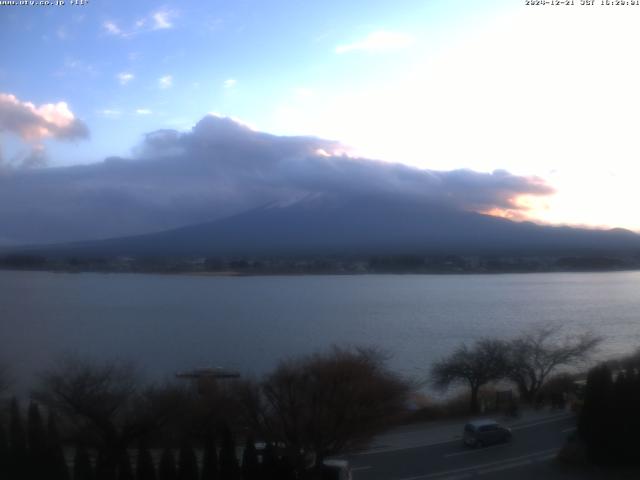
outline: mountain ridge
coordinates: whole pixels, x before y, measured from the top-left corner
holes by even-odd
[[[459,210],[407,196],[355,195],[312,195],[290,203],[274,202],[225,218],[160,232],[101,240],[18,248],[10,250],[53,256],[71,255],[83,257],[91,256],[172,257],[243,256],[252,257],[281,256],[355,256],[412,254],[421,255],[453,254],[458,255],[598,255],[616,253],[640,253],[640,236],[628,230],[617,228],[606,230],[540,225],[529,221],[517,222],[499,217]]]

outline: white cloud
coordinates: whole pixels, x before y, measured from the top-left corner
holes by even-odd
[[[130,38],[139,34],[146,33],[158,30],[165,30],[173,28],[173,20],[177,15],[175,10],[161,9],[151,13],[144,17],[139,18],[130,24],[130,28],[122,28],[115,22],[110,20],[103,23],[103,27],[108,34],[125,38]]]
[[[96,112],[100,115],[109,118],[115,118],[120,117],[122,113],[120,110],[114,109],[103,109]]]
[[[158,81],[159,88],[163,89],[167,89],[171,87],[173,84],[173,79],[172,75],[166,75],[159,78]]]
[[[336,53],[341,54],[354,51],[377,52],[384,52],[406,48],[412,45],[413,41],[412,37],[404,33],[385,31],[377,31],[369,34],[365,39],[348,44],[340,45],[335,48]]]
[[[233,88],[237,83],[236,79],[230,78],[223,82],[224,87],[228,89]]]
[[[135,113],[138,115],[149,115],[153,113],[152,110],[144,108],[139,108],[135,110]]]
[[[131,73],[127,72],[122,72],[117,75],[118,80],[121,85],[125,85],[129,83],[130,81],[134,79],[135,76]]]
[[[172,11],[163,9],[155,12],[151,14],[151,18],[153,21],[153,29],[156,30],[165,29],[169,29],[173,27],[172,19],[176,14]]]
[[[41,140],[48,137],[66,140],[82,139],[89,137],[89,132],[85,124],[76,118],[69,108],[66,102],[44,104],[37,107],[32,102],[22,102],[14,95],[0,93],[0,131],[8,131],[17,134],[24,140],[31,142]]]
[[[106,21],[103,23],[103,27],[107,32],[109,34],[117,36],[120,36],[124,34],[123,32],[114,21]]]

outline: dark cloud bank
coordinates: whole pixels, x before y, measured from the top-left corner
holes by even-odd
[[[152,232],[221,218],[253,208],[279,202],[283,204],[312,196],[340,197],[358,195],[393,195],[419,199],[436,206],[476,211],[487,211],[493,209],[519,209],[514,202],[519,195],[549,195],[553,191],[538,178],[514,176],[502,170],[488,174],[468,170],[440,171],[423,170],[402,165],[332,154],[342,148],[338,143],[312,137],[281,137],[254,131],[228,118],[205,116],[188,134],[166,129],[149,133],[130,159],[110,158],[97,164],[59,168],[15,169],[0,174],[0,241],[6,244],[56,242],[104,238]]]

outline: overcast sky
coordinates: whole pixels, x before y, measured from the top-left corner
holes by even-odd
[[[85,6],[0,6],[0,39],[5,47],[0,55],[0,131],[2,174],[3,220],[28,215],[42,216],[41,224],[63,217],[68,204],[45,204],[78,192],[63,192],[77,176],[77,164],[93,164],[82,185],[103,202],[126,205],[126,184],[135,192],[144,184],[155,190],[171,180],[137,170],[130,179],[111,176],[107,158],[116,156],[129,162],[167,162],[165,150],[152,153],[152,132],[167,131],[178,158],[186,159],[197,124],[204,118],[232,117],[256,132],[269,132],[269,146],[280,137],[300,136],[296,143],[315,148],[295,151],[312,173],[319,159],[334,156],[343,169],[351,168],[355,157],[399,163],[449,180],[448,171],[462,171],[485,179],[506,174],[518,184],[507,201],[475,202],[461,196],[457,204],[480,211],[547,222],[640,229],[635,207],[640,201],[640,190],[636,186],[640,147],[636,137],[640,127],[640,72],[636,51],[640,41],[640,6],[526,6],[524,0],[463,1],[437,0],[321,2],[199,1],[90,1]],[[484,198],[504,198],[493,182],[483,182]],[[377,162],[362,161],[359,166],[376,172],[366,178],[386,175]],[[148,200],[155,205],[176,204],[171,192],[163,199]],[[184,192],[190,182],[184,176],[182,185],[164,190]],[[201,203],[191,211],[199,220],[207,206]],[[212,136],[229,134],[224,122],[215,123],[224,133],[207,132]],[[300,176],[286,186],[298,192]],[[280,178],[285,170],[280,163],[272,176]],[[192,197],[203,188],[194,179]],[[29,199],[29,211],[15,199]],[[421,171],[411,168],[407,171],[421,179]],[[318,178],[327,178],[326,161]],[[53,208],[59,216],[44,215]]]

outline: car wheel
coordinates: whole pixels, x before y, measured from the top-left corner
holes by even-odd
[[[507,434],[506,436],[505,434],[505,439],[503,440],[507,443],[510,443],[512,440],[512,436],[511,434]]]
[[[477,448],[480,448],[484,447],[484,444],[481,440],[477,440],[475,444],[476,449]]]

